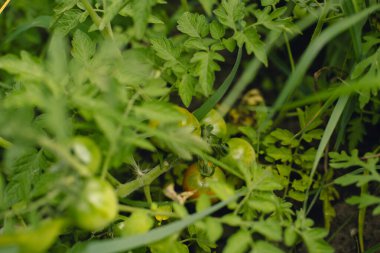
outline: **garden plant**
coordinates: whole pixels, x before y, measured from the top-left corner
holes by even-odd
[[[378,0],[85,0],[1,0],[0,5],[0,253],[111,253],[115,252],[158,253],[216,252],[229,253],[315,253],[350,252],[371,253],[380,252],[380,7]]]

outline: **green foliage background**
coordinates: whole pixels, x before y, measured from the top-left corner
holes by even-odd
[[[166,1],[160,0],[58,0],[54,1],[12,1],[0,16],[0,224],[0,252],[157,252],[252,252],[299,252],[300,247],[311,253],[334,252],[333,247],[326,242],[335,216],[334,201],[344,201],[358,207],[358,243],[360,252],[365,252],[363,226],[368,207],[374,206],[370,215],[380,215],[380,199],[376,194],[379,184],[379,144],[375,129],[379,127],[380,52],[379,13],[380,5],[373,1],[350,0],[346,1],[274,0],[249,1],[233,0]],[[119,218],[102,231],[87,232],[75,227],[68,212],[88,177],[98,177],[111,183],[119,197]],[[224,169],[229,180],[210,185],[221,202],[213,203],[207,196],[184,203],[178,200],[184,169],[195,160],[211,162]],[[234,108],[254,119],[254,124],[244,125],[228,120],[228,136],[214,144],[204,136],[194,135],[192,127],[180,127],[185,116],[178,111],[178,106],[185,107],[201,120],[215,105],[225,119]],[[220,148],[233,136],[245,138],[255,149],[257,156],[251,166],[225,164],[215,151],[215,145]],[[73,138],[84,135],[93,141],[100,150],[101,166],[93,175],[71,150]],[[143,234],[132,228],[129,235],[117,236],[115,226],[121,220],[140,225],[138,217],[146,217],[150,225]],[[259,88],[268,100],[259,104],[244,104],[240,98],[249,88]],[[163,214],[171,218],[161,223],[152,219],[162,214],[153,207],[170,204],[173,210]],[[317,201],[323,206],[323,221],[313,220],[311,214]],[[177,199],[164,196],[167,183],[176,182]],[[359,188],[360,196],[341,196],[344,189]],[[32,240],[50,234],[40,246],[33,245]]]

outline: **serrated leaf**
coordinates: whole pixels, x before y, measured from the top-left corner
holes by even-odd
[[[71,9],[69,10],[64,12],[62,16],[58,19],[56,25],[56,29],[60,31],[63,35],[66,35],[80,23],[82,15],[82,11],[77,9]]]
[[[355,66],[352,72],[351,73],[351,78],[354,79],[364,75],[365,72],[370,70],[370,67],[375,66],[376,66],[377,62],[377,60],[380,54],[380,50],[377,50],[375,53],[364,59],[357,64]]]
[[[220,71],[220,66],[215,61],[224,61],[223,56],[215,52],[211,51],[205,52],[196,52],[190,61],[195,64],[195,75],[199,77],[200,86],[202,91],[205,96],[209,95],[212,89],[214,83],[215,77],[215,71]]]
[[[258,23],[264,26],[270,30],[285,32],[292,33],[290,34],[296,33],[300,33],[299,28],[295,25],[292,22],[291,18],[284,18],[282,17],[287,8],[288,7],[283,7],[277,8],[272,11],[271,7],[268,6],[263,9],[257,9],[254,11],[254,15],[255,15],[257,19],[257,23]]]
[[[296,242],[298,238],[298,235],[295,228],[292,226],[290,226],[286,228],[284,232],[284,241],[285,245],[289,247],[294,245]]]
[[[380,197],[373,196],[373,195],[366,194],[362,194],[359,196],[355,196],[351,197],[346,200],[347,203],[353,205],[358,205],[359,208],[362,208],[370,206],[376,204],[380,204]]]
[[[268,220],[262,221],[254,222],[253,226],[253,230],[263,235],[268,239],[274,241],[281,241],[282,237],[282,228],[279,222],[271,219],[266,219]]]
[[[205,42],[204,39],[198,38],[194,38],[192,37],[185,41],[184,46],[187,48],[199,50],[203,50],[206,51],[208,50],[208,46]]]
[[[95,53],[96,45],[87,34],[78,29],[79,30],[76,30],[73,36],[72,43],[72,50],[71,52],[73,57],[83,63],[87,63],[90,59]]]
[[[58,15],[65,12],[69,10],[75,6],[79,0],[65,0],[67,1],[62,1],[58,3],[56,7],[54,8],[54,12]]]
[[[283,187],[278,177],[274,177],[273,171],[269,168],[270,167],[266,168],[258,167],[260,168],[255,168],[253,172],[253,176],[252,185],[256,190],[265,191],[281,190]]]
[[[263,6],[274,6],[280,1],[278,0],[261,0],[262,7]]]
[[[271,132],[270,135],[281,141],[281,144],[285,146],[296,147],[300,144],[299,143],[295,137],[293,133],[286,129],[282,129],[278,128],[277,129]]]
[[[186,12],[182,14],[182,16],[177,20],[178,24],[177,29],[183,33],[187,34],[191,37],[201,38],[206,36],[208,33],[209,29],[209,25],[207,21],[205,16],[195,13]]]
[[[13,55],[7,55],[0,58],[0,69],[3,69],[10,73],[14,74],[19,75],[27,80],[40,80],[44,78],[45,74],[44,68],[42,67],[40,63],[35,60],[28,52],[22,51],[20,59]]]
[[[266,67],[268,64],[267,56],[264,43],[261,39],[260,41],[260,36],[257,32],[257,31],[254,27],[250,27],[242,31],[236,32],[234,36],[240,48],[244,45],[248,54],[254,53],[254,54]]]
[[[179,122],[182,118],[182,117],[178,110],[176,110],[171,104],[164,102],[154,101],[150,102],[148,101],[138,106],[134,106],[134,110],[137,116],[158,122],[158,124],[162,124],[174,122]]]
[[[366,134],[366,130],[363,123],[363,119],[361,118],[354,118],[356,119],[352,119],[349,123],[348,132],[348,140],[349,150],[353,150],[354,148],[358,146],[359,142],[360,144]]]
[[[174,64],[177,64],[178,62],[177,58],[180,56],[180,48],[176,48],[170,40],[164,37],[160,38],[157,38],[151,39],[152,47],[155,51],[158,57],[159,57]]]
[[[351,156],[349,155],[344,151],[340,153],[335,152],[331,152],[329,153],[330,161],[330,165],[331,167],[340,169],[341,168],[347,168],[353,166],[365,166],[365,163],[359,158],[357,149],[351,151]]]
[[[290,149],[291,148],[282,147],[278,148],[274,146],[270,146],[266,151],[266,155],[276,160],[280,160],[282,162],[291,162],[293,159],[292,153]]]
[[[292,189],[292,190],[289,191],[288,196],[289,197],[297,201],[301,202],[305,200],[306,198],[306,197],[305,193],[296,191]]]
[[[324,130],[322,129],[313,129],[313,130],[303,133],[302,138],[307,142],[311,142],[313,140],[319,140],[321,139],[324,132]]]
[[[242,221],[241,217],[239,216],[234,215],[231,213],[232,214],[227,214],[222,217],[221,220],[224,223],[230,226],[240,226],[240,225]]]
[[[139,39],[142,39],[145,33],[146,27],[147,29],[148,20],[150,16],[151,12],[151,0],[134,0],[132,4],[133,12],[134,29],[136,37]]]
[[[359,180],[360,176],[351,174],[346,174],[334,180],[335,183],[343,186],[347,186],[355,183]]]
[[[205,220],[206,229],[206,233],[209,240],[213,243],[215,243],[223,234],[223,227],[221,223],[218,219],[211,217],[207,217]]]
[[[224,26],[215,20],[211,22],[210,27],[210,33],[213,39],[219,40],[223,37],[225,33],[225,29]]]
[[[200,3],[207,14],[209,16],[213,15],[212,14],[212,9],[213,5],[217,4],[219,2],[216,0],[199,0]]]
[[[328,232],[324,229],[319,228],[315,228],[315,229],[306,230],[301,233],[301,236],[307,248],[309,253],[332,253],[335,251],[334,250],[327,242],[322,239],[327,236]]]
[[[43,154],[42,150],[38,151],[34,150],[29,150],[15,157],[12,157],[12,161],[7,162],[8,172],[13,174],[10,178],[10,183],[5,187],[4,192],[4,202],[7,208],[8,207],[20,201],[28,201],[32,197],[31,193],[32,187],[36,182],[42,171],[47,168],[48,164],[46,159]]]
[[[178,85],[178,89],[179,95],[182,101],[187,108],[190,105],[192,98],[194,94],[195,89],[196,79],[190,75],[186,74],[187,75],[183,75],[181,80]]]
[[[214,13],[217,17],[220,23],[234,30],[236,30],[236,22],[243,20],[245,14],[244,13],[245,9],[244,3],[238,0],[222,0],[222,4],[215,10],[214,9]]]
[[[229,52],[233,52],[235,50],[236,46],[236,41],[232,38],[224,39],[223,37],[222,42],[223,44]]]
[[[250,244],[253,241],[249,232],[245,230],[240,230],[228,238],[226,247],[223,249],[223,253],[243,253],[248,249]]]

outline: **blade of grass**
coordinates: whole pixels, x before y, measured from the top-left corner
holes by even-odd
[[[365,18],[367,18],[369,14],[379,9],[380,9],[380,5],[376,5],[369,8],[349,17],[343,19],[333,25],[329,27],[323,32],[316,39],[312,41],[303,54],[294,72],[292,72],[280,94],[270,111],[268,118],[268,120],[261,125],[260,128],[261,129],[265,128],[265,126],[278,110],[284,105],[286,101],[301,82],[307,70],[312,63],[315,58],[320,51],[329,41],[342,32],[348,29],[353,25]]]
[[[144,245],[148,245],[155,242],[163,239],[166,237],[178,232],[197,221],[213,213],[227,205],[229,203],[235,200],[244,195],[245,191],[242,191],[225,201],[216,204],[201,212],[190,215],[180,220],[164,226],[154,229],[149,232],[145,234],[128,237],[106,240],[98,241],[94,241],[88,244],[82,252],[89,253],[110,253],[126,251],[134,249]]]
[[[32,28],[43,28],[48,29],[49,26],[52,20],[52,17],[50,16],[39,16],[30,22],[26,23],[23,24],[19,26],[12,32],[5,37],[2,43],[2,44],[6,44],[12,42],[17,36],[26,31]]]
[[[377,244],[364,252],[365,253],[376,253],[380,251],[380,243]]]
[[[282,107],[284,111],[292,110],[292,109],[314,103],[330,99],[331,98],[337,99],[339,96],[344,95],[356,94],[359,91],[364,89],[369,90],[376,89],[380,89],[380,77],[374,76],[367,76],[361,79],[352,81],[351,80],[350,85],[342,85],[337,83],[335,84],[331,84],[332,87],[337,87],[333,89],[323,90],[299,100],[286,104]]]
[[[354,51],[355,58],[356,60],[360,60],[362,53],[362,47],[361,40],[362,36],[361,35],[362,27],[363,23],[358,23],[354,25],[349,29]],[[354,6],[355,5],[354,1],[353,1],[347,0],[349,1],[342,1],[342,4],[343,10],[346,16],[349,16],[354,14],[358,12],[360,9],[358,5]]]
[[[323,155],[325,149],[335,129],[342,113],[345,108],[346,105],[349,98],[349,96],[348,95],[344,95],[339,98],[332,113],[328,122],[325,130],[319,145],[315,156],[313,165],[309,178],[313,179],[320,160]],[[303,209],[308,211],[305,213],[308,214],[312,208],[313,205],[310,205],[307,209],[307,203],[308,197],[305,200],[303,204]],[[312,184],[312,179],[309,184],[306,192],[306,196],[307,196],[309,196],[310,190],[310,188]],[[312,203],[314,203],[313,200]]]
[[[239,66],[241,61],[242,53],[242,49],[241,46],[238,50],[238,54],[234,65],[231,71],[227,77],[222,84],[213,95],[209,98],[197,109],[193,112],[193,113],[198,120],[200,120],[205,117],[208,112],[218,103],[227,91],[235,77]]]

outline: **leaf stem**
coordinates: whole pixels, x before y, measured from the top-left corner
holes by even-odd
[[[140,188],[150,184],[157,178],[164,173],[170,169],[169,163],[165,162],[164,162],[162,167],[159,165],[155,166],[152,170],[140,177],[136,178],[136,179],[121,185],[116,189],[116,191],[119,197],[125,197]]]
[[[95,11],[92,7],[88,0],[81,0],[82,3],[84,7],[89,14],[92,20],[96,26],[97,27],[99,28],[101,24],[102,19],[101,18]],[[106,25],[105,28],[106,29],[101,30],[103,35],[106,37],[108,37],[113,38],[113,34],[112,29],[110,25]]]
[[[361,207],[360,209],[359,207],[358,222],[358,236],[359,242],[360,252],[364,252],[365,251],[364,240],[364,228],[366,213],[367,207]],[[368,193],[368,183],[367,183],[361,186],[361,196],[362,196]],[[368,171],[364,170],[364,175],[368,175]]]

